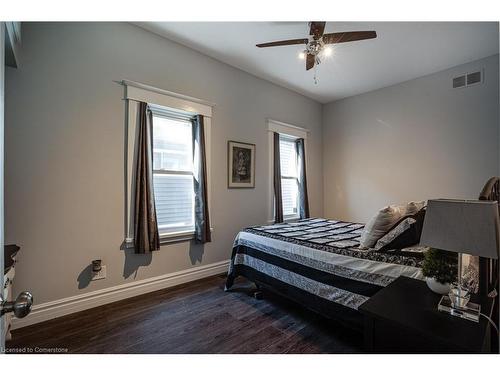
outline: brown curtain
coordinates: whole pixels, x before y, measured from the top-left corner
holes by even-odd
[[[208,198],[207,193],[207,180],[206,157],[205,139],[204,132],[204,116],[198,115],[192,119],[193,149],[194,175],[193,173],[195,200],[195,242],[202,243],[211,242],[211,236],[209,216]]]
[[[273,164],[274,186],[274,205],[275,219],[275,223],[279,223],[283,222],[283,209],[282,200],[281,177],[280,154],[280,136],[278,132],[274,132],[273,153]]]
[[[298,179],[299,201],[299,207],[300,219],[310,218],[309,210],[308,195],[307,187],[306,166],[305,147],[305,143],[303,138],[295,140],[296,148],[298,159]]]
[[[147,103],[139,102],[139,114],[136,169],[135,186],[134,215],[134,238],[135,252],[141,254],[148,253],[155,250],[159,250],[160,246],[155,204],[153,184],[153,144],[152,113],[148,108]]]

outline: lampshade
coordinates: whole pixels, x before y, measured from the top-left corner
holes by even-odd
[[[496,259],[499,257],[499,229],[500,225],[498,203],[491,201],[437,199],[428,201],[420,243],[422,245],[444,250]]]

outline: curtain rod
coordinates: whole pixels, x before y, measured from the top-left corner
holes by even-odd
[[[188,100],[194,102],[212,107],[216,106],[216,104],[205,100],[181,94],[175,92],[169,91],[145,84],[138,82],[127,80],[116,81],[116,82],[125,86],[131,86],[143,89],[161,94],[166,95],[180,99]]]

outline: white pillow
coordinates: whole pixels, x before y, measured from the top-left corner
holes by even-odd
[[[379,210],[368,222],[365,226],[360,239],[360,249],[366,249],[374,247],[377,241],[387,233],[402,217],[406,215],[406,206],[394,206],[387,206]]]
[[[410,201],[406,206],[406,211],[405,215],[413,215],[417,213],[419,211],[426,205],[426,201]]]

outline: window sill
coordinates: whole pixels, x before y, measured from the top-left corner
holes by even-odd
[[[176,232],[165,234],[160,234],[160,246],[180,242],[186,242],[190,241],[194,239],[194,231],[186,231],[182,232]],[[124,245],[122,249],[134,249],[134,238],[125,238]],[[214,228],[210,228],[211,233],[214,233]]]
[[[165,234],[160,234],[160,245],[168,244],[178,242],[190,241],[194,239],[194,231],[186,231],[182,232],[176,232]]]
[[[283,218],[283,221],[286,222],[292,222],[300,220],[300,218],[301,217],[293,215],[295,216],[288,216]],[[269,224],[273,224],[275,223],[274,219],[268,219],[267,223]]]

